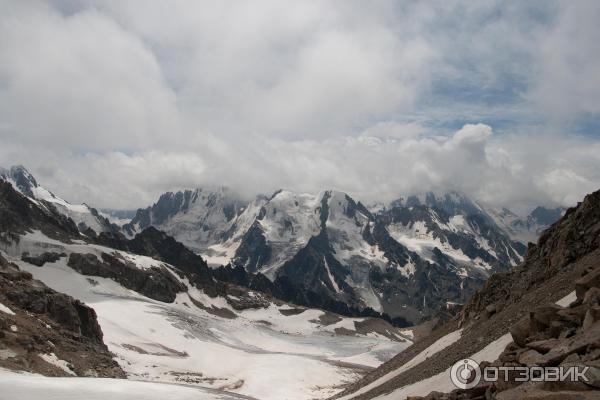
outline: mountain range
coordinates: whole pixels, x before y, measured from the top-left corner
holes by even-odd
[[[240,284],[247,284],[256,276],[268,278],[254,281],[258,288],[297,304],[353,315],[361,310],[388,315],[392,319],[414,323],[465,302],[491,274],[509,270],[522,260],[528,238],[532,238],[561,215],[562,210],[538,207],[527,218],[520,218],[506,208],[499,210],[483,206],[461,193],[453,192],[409,196],[378,207],[368,207],[341,191],[325,190],[315,195],[281,190],[269,196],[260,195],[248,202],[227,188],[189,190],[165,193],[151,206],[137,211],[131,221],[121,226],[112,223],[106,215],[85,204],[71,204],[43,188],[23,166],[0,170],[0,175],[32,200],[49,202],[60,212],[73,220],[80,231],[89,235],[103,234],[120,235],[130,238],[150,227],[163,231],[204,258],[214,268],[225,265],[232,270],[243,270],[246,276],[236,280]]]
[[[383,206],[369,208],[342,191],[327,190],[315,195],[281,190],[269,196],[259,196],[246,202],[230,190],[222,188],[215,190],[199,189],[165,193],[152,206],[138,210],[132,221],[122,227],[129,237],[151,225],[167,233],[202,255],[209,264],[239,266],[250,272],[263,274],[276,283],[287,279],[312,294],[299,301],[307,305],[323,307],[327,299],[342,302],[356,308],[367,308],[414,322],[431,315],[441,308],[452,307],[464,302],[494,272],[506,271],[520,262],[525,251],[528,238],[534,238],[555,218],[559,218],[562,209],[550,210],[540,207],[524,219],[505,209],[499,211],[479,204],[463,194],[454,192],[438,194],[430,193],[402,198]]]

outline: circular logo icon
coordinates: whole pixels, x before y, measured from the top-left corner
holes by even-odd
[[[454,364],[451,369],[451,381],[458,389],[469,389],[475,387],[481,379],[481,371],[477,362],[471,359],[463,359]]]

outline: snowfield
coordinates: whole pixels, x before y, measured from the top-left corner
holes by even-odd
[[[223,297],[211,298],[182,279],[174,275],[188,287],[188,293],[179,293],[174,303],[164,303],[147,298],[118,284],[110,279],[81,275],[66,265],[67,258],[38,267],[19,260],[23,250],[35,255],[50,250],[55,251],[99,254],[116,250],[85,244],[65,244],[48,238],[38,231],[23,236],[19,244],[2,248],[8,258],[53,289],[71,295],[95,309],[104,334],[104,341],[130,379],[175,384],[191,385],[230,392],[264,400],[327,398],[341,390],[341,385],[355,380],[366,371],[379,365],[410,345],[410,331],[358,332],[355,323],[362,322],[363,318],[341,318],[319,310],[298,308],[282,303],[259,309],[234,310]],[[118,252],[142,269],[163,263],[144,257]],[[52,387],[54,381],[39,377],[40,392]],[[24,387],[24,376],[11,377]],[[50,362],[59,363],[63,361],[48,355]],[[132,387],[119,381],[124,392]],[[147,385],[150,392],[163,386]],[[67,398],[60,395],[58,391],[55,398]]]
[[[104,400],[108,399],[117,400],[224,400],[250,399],[248,397],[207,389],[165,384],[118,379],[84,378],[63,378],[47,377],[31,374],[21,373],[0,369],[0,388],[3,398],[14,400]]]

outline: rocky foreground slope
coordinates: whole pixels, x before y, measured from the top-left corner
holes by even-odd
[[[517,373],[513,372],[506,376],[500,373],[500,379],[495,382],[483,382],[472,388],[465,390],[456,390],[450,393],[433,392],[424,397],[411,397],[411,400],[430,400],[489,399],[506,400],[533,399],[540,400],[563,399],[600,399],[600,266],[591,264],[583,271],[584,275],[575,282],[576,292],[575,300],[566,307],[550,303],[535,309],[516,324],[511,327],[510,332],[513,342],[508,345],[495,361],[480,364],[480,372],[486,367],[552,367],[577,368],[586,379],[549,382],[517,382]]]
[[[125,373],[114,360],[103,340],[103,333],[93,309],[67,295],[54,291],[39,281],[33,279],[31,274],[20,270],[17,265],[9,262],[0,253],[0,367],[40,373],[49,376],[68,376],[72,375],[119,378],[125,377]]]
[[[598,294],[600,281],[600,191],[589,195],[575,208],[569,209],[563,217],[543,234],[536,245],[530,245],[524,263],[510,272],[494,275],[454,319],[363,378],[335,398],[346,399],[403,399],[408,396],[427,395],[430,391],[451,392],[454,388],[450,381],[450,367],[461,359],[472,358],[479,362],[494,362],[506,365],[559,365],[563,363],[578,363],[597,368],[600,357],[600,322],[598,318]],[[514,382],[479,387],[469,392],[457,391],[448,394],[434,393],[428,398],[453,399],[485,398],[512,399],[529,398],[533,399],[598,398],[598,381],[593,381],[589,384],[569,386],[551,385],[523,385],[513,389]],[[562,299],[561,305],[553,304]]]

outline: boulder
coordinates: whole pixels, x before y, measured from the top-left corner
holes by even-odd
[[[540,353],[545,354],[557,347],[566,345],[569,342],[565,339],[551,339],[547,340],[537,341],[531,342],[526,344],[526,347],[534,350]]]
[[[544,364],[545,360],[542,354],[535,350],[531,349],[520,354],[518,358],[518,363],[529,366],[539,366]]]
[[[533,312],[530,313],[531,328],[533,333],[538,332],[544,331],[548,328],[553,326],[553,322],[560,320],[559,310],[560,311],[564,309],[560,306],[553,304],[537,307]]]
[[[545,390],[541,388],[541,385],[521,385],[517,387],[497,394],[495,398],[497,400],[598,400],[599,398],[598,393],[591,391],[581,391],[567,390],[556,392]]]
[[[600,305],[600,288],[596,287],[591,287],[585,294],[583,298],[583,304],[590,305]]]
[[[600,389],[600,367],[596,367],[592,366],[594,367],[589,367],[589,370],[586,372],[586,376],[588,380],[586,383],[587,385],[597,389]]]
[[[525,317],[515,324],[510,328],[510,333],[515,343],[523,348],[526,344],[526,341],[530,335],[531,331],[530,327],[531,325],[529,317]]]
[[[575,288],[577,299],[584,300],[587,291],[592,288],[600,288],[600,268],[596,268],[580,278],[575,282]]]
[[[600,306],[595,306],[589,308],[586,313],[582,324],[582,329],[585,330],[589,329],[594,323],[600,320]]]
[[[495,304],[491,304],[487,306],[486,307],[485,309],[487,317],[489,317],[496,313],[497,309],[496,305]]]

